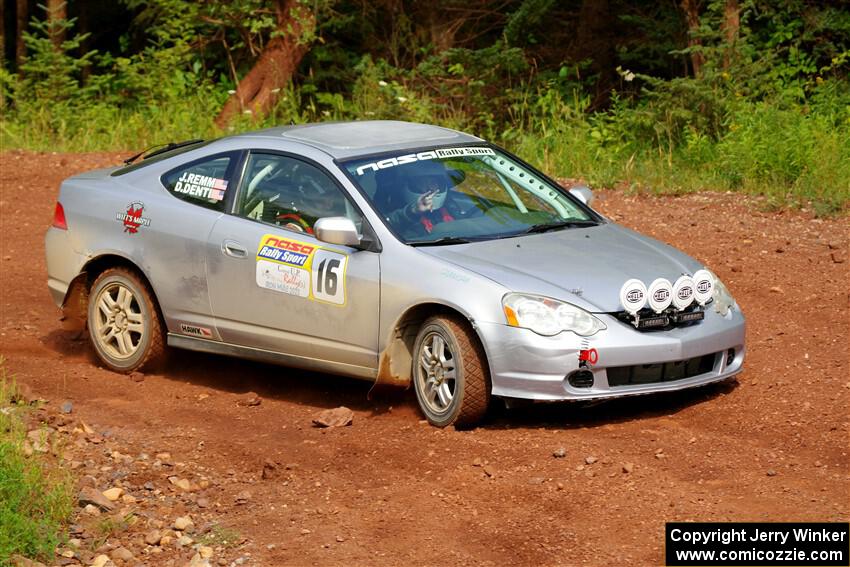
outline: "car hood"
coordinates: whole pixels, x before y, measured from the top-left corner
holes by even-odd
[[[568,229],[549,233],[447,246],[419,247],[420,251],[467,269],[493,280],[513,291],[535,293],[565,300],[595,312],[613,312],[622,310],[619,299],[619,293],[624,281],[633,278],[641,279],[648,287],[655,278],[664,277],[673,282],[682,274],[692,274],[703,265],[676,249],[613,223],[607,223],[592,227]]]

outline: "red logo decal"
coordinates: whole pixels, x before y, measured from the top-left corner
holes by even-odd
[[[584,349],[579,351],[579,361],[587,362],[592,365],[597,363],[599,358],[597,350],[594,348],[590,349]]]
[[[144,204],[140,202],[134,202],[127,206],[126,212],[116,214],[116,220],[123,223],[124,231],[131,234],[137,233],[139,228],[145,226],[150,226],[150,219],[142,216],[144,208]]]

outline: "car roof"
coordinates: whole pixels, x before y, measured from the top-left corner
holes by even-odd
[[[324,151],[335,159],[342,159],[391,151],[450,145],[461,143],[480,143],[485,141],[477,137],[447,128],[431,125],[400,121],[375,120],[369,121],[334,122],[298,125],[271,128],[253,132],[238,134],[233,138],[246,138],[281,139],[302,143]]]

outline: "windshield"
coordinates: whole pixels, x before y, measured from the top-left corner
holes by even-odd
[[[343,164],[350,177],[371,200],[376,210],[395,233],[406,243],[423,245],[457,243],[593,225],[597,221],[560,188],[546,181],[541,175],[491,147],[472,146],[406,152],[349,161]]]

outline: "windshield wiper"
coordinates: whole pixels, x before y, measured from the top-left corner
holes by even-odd
[[[433,240],[421,240],[408,242],[409,245],[414,246],[437,246],[459,244],[464,244],[472,242],[471,240],[458,237],[448,236]]]
[[[542,233],[567,228],[577,228],[595,226],[599,224],[595,221],[591,220],[566,220],[550,223],[545,223],[533,225],[524,231],[522,232],[526,234]]]

